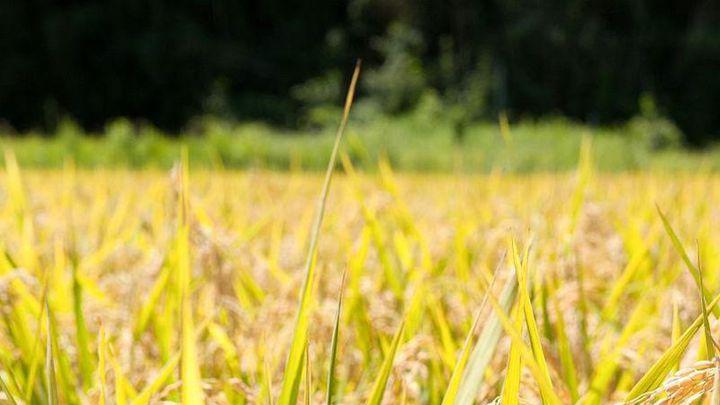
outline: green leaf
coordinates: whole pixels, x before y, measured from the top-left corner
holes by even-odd
[[[448,405],[458,403],[457,398],[466,366],[470,357],[473,338],[480,322],[480,318],[484,310],[487,300],[488,295],[494,286],[500,267],[504,261],[504,257],[500,261],[490,284],[486,286],[484,296],[482,300],[476,316],[465,340],[459,357],[455,365],[447,388],[443,398],[442,405]],[[481,350],[492,352],[497,342],[482,342],[479,340],[477,344],[487,344],[488,346],[482,347]]]
[[[55,367],[55,363],[53,339],[51,316],[49,305],[46,296],[45,303],[47,322],[46,357],[45,372],[46,382],[48,389],[48,402],[50,405],[54,405],[58,404],[58,390],[55,375],[56,374]]]
[[[178,305],[180,309],[181,323],[181,398],[181,402],[192,404],[204,402],[204,393],[202,388],[200,368],[197,356],[196,335],[193,317],[190,288],[191,278],[190,249],[189,235],[190,229],[188,156],[187,149],[183,147],[181,166],[181,187],[178,199],[178,226],[176,238],[175,261],[178,282],[179,300]]]
[[[695,281],[697,286],[701,289],[701,293],[705,302],[711,297],[710,292],[703,287],[701,287],[702,283],[700,271],[692,262],[674,230],[666,217],[657,204],[656,206],[657,212],[661,218],[665,231],[670,237],[675,250],[679,253],[682,259]],[[720,307],[716,307],[711,311],[718,317],[720,317]]]
[[[631,390],[625,401],[631,401],[636,400],[645,394],[657,388],[680,360],[684,354],[689,344],[699,329],[703,324],[703,318],[701,314],[696,319],[677,341],[673,343],[640,379]],[[720,295],[717,295],[710,303],[706,309],[712,310],[720,300]]]
[[[521,333],[514,325],[501,305],[491,292],[489,295],[489,303],[491,304],[501,323],[503,328],[510,337],[512,342],[520,348],[522,357],[528,366],[539,387],[542,398],[544,403],[552,405],[558,405],[562,403],[555,392],[551,384],[547,375],[541,368],[535,359],[534,353],[523,342]]]
[[[72,272],[73,306],[75,322],[76,334],[78,353],[78,363],[83,387],[87,389],[91,386],[93,367],[91,358],[89,333],[85,321],[83,307],[83,292],[82,287],[78,279],[78,267],[73,259]]]
[[[360,70],[359,61],[355,68],[346,99],[343,115],[335,137],[335,141],[326,172],[317,213],[312,231],[308,253],[305,265],[305,274],[300,293],[298,310],[296,318],[292,341],[285,368],[279,401],[279,405],[296,405],[298,390],[302,372],[302,358],[307,339],[310,311],[312,300],[312,287],[315,275],[314,268],[317,245],[335,165],[340,144],[348,119]]]
[[[485,371],[492,358],[503,329],[501,321],[495,310],[484,323],[483,328],[467,363],[462,378],[455,403],[460,404],[473,404],[482,385]],[[517,292],[517,284],[514,273],[506,282],[501,293],[500,306],[505,312],[509,312],[515,299]],[[489,300],[492,296],[492,292],[488,289],[487,296]]]
[[[544,374],[544,379],[552,386],[550,375],[543,350],[540,336],[534,315],[532,305],[527,287],[528,285],[527,273],[528,251],[529,244],[526,248],[522,262],[518,254],[516,245],[514,239],[511,244],[514,263],[517,274],[519,302],[525,315],[525,319],[533,355],[540,369],[540,372]]]
[[[335,374],[337,351],[341,315],[344,289],[347,273],[347,266],[343,272],[338,299],[337,307],[331,342],[331,346],[328,371],[327,386],[327,397],[326,404],[330,405],[333,403],[336,386]]]
[[[394,359],[398,348],[403,336],[405,321],[403,320],[394,337],[387,354],[386,355],[381,366],[379,374],[377,375],[367,403],[369,405],[379,405],[381,402],[384,395],[388,379],[392,370]]]
[[[512,342],[509,354],[505,377],[502,390],[501,403],[504,405],[519,405],[519,393],[522,368],[522,353],[521,348],[516,342]],[[513,320],[517,329],[522,332],[523,319],[519,304],[515,309],[513,315]]]
[[[136,398],[130,403],[133,405],[148,405],[154,394],[158,393],[165,383],[171,376],[177,367],[178,363],[180,362],[181,354],[177,353],[169,359],[150,384],[140,392]]]
[[[573,404],[577,401],[579,397],[575,363],[573,357],[568,337],[566,332],[566,328],[562,310],[554,295],[551,297],[555,315],[555,334],[557,338],[557,344],[560,361],[563,374],[563,378],[570,392],[571,397]]]

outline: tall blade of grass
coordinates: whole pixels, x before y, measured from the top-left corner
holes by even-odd
[[[501,398],[502,405],[519,405],[519,395],[522,367],[522,361],[521,348],[516,342],[512,342],[510,349]],[[513,315],[513,319],[515,328],[522,333],[523,321],[522,313],[520,309],[520,305],[516,305]]]
[[[134,318],[136,319],[133,330],[133,336],[136,341],[145,330],[149,322],[159,300],[161,296],[166,289],[170,275],[170,268],[167,266],[163,266],[160,271],[149,293],[142,303],[138,315]]]
[[[151,383],[146,386],[131,403],[133,405],[148,405],[154,395],[158,393],[165,383],[175,370],[181,358],[181,354],[178,353],[172,356],[159,372],[157,376],[153,379]],[[197,401],[192,403],[198,403]]]
[[[702,273],[702,266],[700,256],[699,245],[697,250],[698,258],[697,256],[698,270],[698,292],[700,300],[700,304],[702,312],[706,351],[706,360],[712,360],[715,356],[715,348],[717,346],[711,332],[705,298],[703,292],[705,288]]]
[[[464,373],[466,365],[470,357],[472,342],[476,331],[480,322],[480,318],[485,308],[487,300],[487,296],[494,286],[501,265],[504,261],[504,257],[500,261],[489,286],[487,287],[479,308],[472,325],[464,342],[462,349],[454,367],[452,374],[443,398],[442,404],[447,405],[457,403],[456,401]],[[490,349],[488,346],[484,349]]]
[[[204,395],[201,384],[201,378],[199,364],[197,358],[197,351],[195,343],[195,330],[192,318],[191,309],[187,294],[183,300],[182,315],[182,345],[181,349],[182,355],[181,371],[182,385],[181,394],[183,403],[202,403]]]
[[[200,368],[197,357],[196,334],[193,318],[190,289],[191,273],[189,237],[189,180],[187,149],[183,147],[181,169],[181,187],[178,204],[179,225],[177,230],[176,261],[178,271],[181,325],[181,377],[182,381],[181,392],[181,402],[192,404],[204,402],[204,394],[202,389]]]
[[[335,374],[337,351],[341,315],[342,311],[342,305],[347,272],[347,266],[342,275],[334,325],[331,342],[331,346],[328,370],[326,404],[331,405],[333,402],[336,385]]]
[[[443,360],[449,368],[455,363],[453,362],[457,351],[451,329],[445,315],[445,312],[440,301],[431,293],[427,292],[426,303],[427,301],[426,307],[433,322],[434,329],[435,329],[439,339],[438,350]]]
[[[700,271],[692,262],[674,230],[666,217],[658,205],[655,206],[661,219],[666,232],[669,236],[675,249],[680,255],[688,270],[691,274],[697,285],[701,290],[701,293],[705,302],[711,297],[710,292],[703,287],[701,287]],[[716,317],[720,317],[720,307],[716,307],[712,310]]]
[[[492,312],[484,323],[482,331],[475,345],[465,368],[455,402],[461,404],[473,404],[482,385],[485,371],[492,359],[495,350],[500,339],[503,328],[500,319],[496,312]],[[517,292],[517,283],[514,273],[506,281],[501,293],[500,306],[504,311],[509,312],[515,299]],[[493,293],[488,289],[486,294],[489,300]]]
[[[611,321],[615,319],[622,304],[622,298],[628,285],[641,269],[643,264],[647,259],[650,251],[646,248],[652,244],[648,243],[640,249],[635,250],[630,257],[621,275],[613,285],[601,314],[602,319]]]
[[[555,315],[555,335],[557,339],[557,347],[564,380],[570,393],[573,404],[577,401],[579,397],[577,376],[575,364],[572,353],[569,340],[567,335],[563,312],[554,294],[551,298]]]
[[[48,312],[51,317],[50,319],[53,324],[52,330],[52,338],[55,361],[54,361],[57,372],[57,377],[58,387],[57,391],[58,395],[58,401],[63,404],[76,404],[81,402],[77,395],[80,386],[72,367],[71,360],[67,352],[59,349],[60,336],[58,331],[57,320]]]
[[[389,349],[385,357],[381,366],[380,371],[375,380],[367,403],[369,405],[380,405],[386,389],[387,382],[391,373],[396,353],[403,336],[405,322],[403,319],[393,339]]]
[[[261,383],[260,392],[258,396],[258,403],[274,405],[272,394],[272,377],[268,363],[266,358],[263,362],[263,369]]]
[[[305,405],[310,405],[311,401],[312,382],[311,365],[308,342],[306,340],[306,344],[304,358],[305,367],[304,374],[305,383],[304,402]]]
[[[75,326],[78,354],[78,362],[82,384],[85,390],[89,389],[92,382],[92,378],[93,366],[90,351],[89,333],[87,327],[84,316],[83,305],[83,294],[82,287],[78,280],[76,260],[73,260],[72,271],[73,309],[75,321]]]
[[[355,68],[347,95],[342,118],[336,134],[335,140],[325,176],[314,225],[311,232],[310,244],[305,265],[305,273],[300,293],[298,310],[296,318],[292,341],[285,368],[279,400],[279,405],[295,405],[302,371],[302,356],[307,338],[311,302],[312,298],[312,284],[314,280],[314,267],[318,241],[332,178],[342,137],[347,123],[355,92],[355,89],[360,71],[360,61]]]
[[[596,405],[600,404],[606,395],[609,388],[616,376],[620,363],[622,353],[630,340],[638,331],[647,326],[647,321],[654,310],[654,301],[647,296],[643,296],[638,302],[627,320],[620,336],[617,340],[613,340],[606,338],[602,345],[598,362],[591,379],[587,391],[582,400],[583,405]]]
[[[29,371],[25,386],[25,402],[30,402],[34,391],[36,375],[42,359],[42,341],[40,333],[38,333],[35,340],[33,347]],[[45,279],[43,282],[43,287],[41,297],[41,302],[45,302],[47,299],[48,286],[49,282],[47,273]],[[44,312],[46,308],[46,305],[41,305],[37,320],[37,326],[38,330],[41,330]]]
[[[490,303],[498,317],[503,328],[510,338],[512,342],[520,348],[523,359],[527,364],[540,390],[543,403],[553,405],[558,405],[562,403],[555,392],[547,374],[542,369],[535,359],[533,351],[523,342],[521,333],[514,325],[507,315],[506,311],[494,295],[490,293],[488,302]],[[523,305],[519,301],[518,305]]]
[[[48,392],[48,402],[50,405],[54,405],[58,404],[58,390],[55,375],[55,362],[53,344],[53,338],[51,316],[49,305],[46,296],[45,303],[47,324],[46,325],[47,331],[46,354],[46,363],[45,367],[46,381]]]
[[[135,397],[136,393],[130,384],[122,369],[115,356],[111,345],[107,343],[107,349],[106,354],[112,366],[114,377],[115,386],[114,393],[115,405],[126,405],[127,403],[128,393],[131,399]]]
[[[517,274],[518,290],[518,298],[524,313],[529,338],[534,357],[542,373],[552,389],[552,384],[548,367],[546,362],[536,321],[534,315],[528,289],[527,269],[528,255],[527,247],[522,262],[518,253],[516,244],[513,239],[511,242],[511,248],[513,259]]]
[[[700,314],[677,341],[670,346],[663,354],[640,379],[631,390],[625,401],[631,401],[636,400],[646,393],[655,389],[662,383],[664,379],[672,370],[675,365],[681,359],[692,339],[703,324],[703,316]],[[712,310],[720,300],[720,295],[717,295],[708,305],[707,310]]]
[[[238,374],[240,373],[240,366],[239,364],[240,360],[236,349],[233,342],[224,328],[217,324],[210,322],[207,328],[210,336],[218,346],[222,349],[225,354],[226,363],[232,372]]]

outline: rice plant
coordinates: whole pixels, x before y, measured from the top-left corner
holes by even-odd
[[[619,403],[718,403],[720,379],[717,352],[720,278],[719,177],[699,173],[668,176],[662,173],[604,174],[595,171],[591,138],[583,140],[577,171],[567,173],[514,175],[498,169],[487,175],[395,173],[389,161],[382,159],[376,172],[363,174],[343,152],[341,138],[350,114],[356,70],[326,173],[205,170],[191,170],[185,151],[172,171],[79,170],[69,160],[62,170],[22,170],[9,149],[0,176],[0,397],[11,404],[149,404],[153,403],[266,404],[324,403],[328,404]],[[510,124],[501,121],[505,140],[512,140]]]

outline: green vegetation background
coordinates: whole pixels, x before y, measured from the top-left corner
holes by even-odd
[[[713,147],[692,151],[681,146],[678,131],[669,121],[648,111],[622,125],[598,127],[585,125],[562,118],[547,118],[537,121],[527,120],[511,123],[505,137],[501,128],[502,114],[497,122],[485,121],[468,124],[459,138],[455,123],[435,97],[427,96],[416,109],[398,116],[380,114],[360,99],[353,111],[344,149],[357,165],[367,170],[375,170],[379,159],[387,158],[394,168],[406,171],[487,173],[496,170],[520,173],[534,171],[562,171],[576,168],[583,137],[592,140],[595,165],[603,171],[670,170],[720,170],[720,149]],[[113,120],[101,132],[88,133],[71,120],[62,121],[55,133],[28,132],[20,136],[0,136],[0,147],[13,150],[22,166],[40,168],[60,168],[68,159],[85,168],[170,168],[178,159],[182,145],[187,145],[191,162],[195,167],[213,168],[286,170],[291,169],[324,170],[330,152],[339,111],[330,109],[325,126],[303,130],[284,130],[261,123],[239,123],[211,117],[196,119],[181,136],[170,136],[152,125],[134,123],[126,119]]]

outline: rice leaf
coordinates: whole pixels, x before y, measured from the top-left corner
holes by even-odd
[[[263,365],[260,392],[258,396],[258,403],[266,403],[272,405],[274,404],[272,396],[272,375],[267,360],[264,360]]]
[[[360,71],[360,61],[355,68],[347,95],[342,118],[336,134],[334,144],[326,172],[314,225],[311,231],[310,244],[305,265],[305,272],[299,298],[299,303],[292,340],[286,363],[279,400],[279,405],[295,405],[302,372],[302,356],[307,339],[312,293],[312,287],[315,276],[314,268],[317,245],[335,165],[340,144],[349,116],[350,109],[353,101],[357,81]]]
[[[405,321],[403,320],[400,325],[385,356],[379,372],[374,382],[367,404],[370,405],[380,405],[386,389],[387,382],[391,373],[394,360],[396,353],[403,336]]]
[[[334,400],[334,396],[337,382],[336,381],[335,374],[337,351],[339,335],[340,322],[342,310],[342,305],[347,272],[347,266],[342,275],[335,319],[331,341],[331,345],[328,370],[326,404],[331,405]]]
[[[138,395],[131,403],[133,405],[148,405],[154,395],[158,393],[165,383],[172,375],[181,359],[181,354],[179,352],[173,356],[168,361],[162,368],[157,375]]]
[[[467,363],[470,357],[471,351],[471,347],[474,336],[480,322],[480,317],[484,311],[487,300],[487,296],[494,286],[501,265],[504,261],[504,257],[500,261],[491,281],[490,285],[486,287],[485,293],[472,325],[464,342],[462,349],[453,369],[452,374],[443,398],[442,404],[446,405],[458,403],[457,400],[458,394]],[[488,346],[482,349],[492,351]]]
[[[47,330],[46,349],[46,359],[45,370],[46,384],[48,388],[48,404],[53,405],[58,404],[58,390],[55,375],[56,374],[52,327],[51,316],[49,305],[46,296],[45,303],[47,324],[46,325]]]
[[[523,342],[521,333],[514,325],[507,315],[506,311],[494,295],[490,293],[488,302],[490,303],[498,317],[503,328],[511,339],[512,343],[516,344],[521,349],[521,355],[528,366],[539,387],[542,398],[544,403],[552,405],[558,405],[562,403],[553,388],[548,376],[542,369],[535,359],[533,351]],[[522,306],[522,302],[518,303]]]
[[[158,302],[162,294],[165,290],[170,276],[170,268],[167,266],[163,266],[160,271],[147,297],[143,301],[136,319],[135,326],[133,330],[133,335],[135,339],[139,338],[141,334],[145,331]]]
[[[573,357],[569,340],[567,335],[563,312],[554,294],[551,298],[555,315],[555,335],[557,339],[557,347],[564,381],[570,392],[571,398],[573,403],[577,402],[579,397],[578,386],[575,363]]]
[[[311,405],[312,387],[312,382],[311,363],[310,358],[309,347],[306,340],[305,354],[304,355],[305,363],[304,378],[305,382],[304,403],[306,405]]]
[[[226,365],[235,373],[239,373],[240,363],[239,365],[240,358],[233,342],[223,327],[215,323],[210,322],[208,325],[207,329],[210,336],[218,346],[222,349],[225,354]]]
[[[24,386],[25,398],[24,397],[25,402],[30,402],[34,391],[36,377],[42,358],[42,342],[41,335],[37,334],[33,346],[28,376]],[[43,286],[41,298],[41,302],[45,302],[47,300],[48,286],[49,282],[47,273],[43,282]],[[47,305],[40,306],[40,311],[37,318],[37,327],[39,331],[42,326],[43,316]]]
[[[522,361],[521,348],[516,342],[512,342],[510,348],[501,398],[502,405],[519,405],[519,394],[522,369]],[[512,317],[515,328],[522,333],[523,323],[523,317],[520,309],[520,305],[516,305]]]
[[[492,359],[503,329],[501,321],[495,310],[484,323],[483,328],[469,358],[461,379],[460,385],[455,403],[462,404],[473,404],[482,385],[485,372]],[[509,312],[515,299],[517,292],[517,284],[514,272],[506,282],[501,293],[500,306],[505,312]],[[489,301],[492,292],[488,289],[486,293]]]
[[[114,376],[115,387],[114,391],[115,395],[114,397],[116,405],[126,405],[127,403],[128,393],[131,399],[136,397],[137,395],[124,373],[114,354],[112,345],[108,343],[107,346],[107,357],[111,364],[113,370]]]
[[[452,366],[456,350],[455,344],[449,324],[445,316],[445,312],[440,301],[431,293],[428,292],[426,297],[427,303],[427,308],[434,324],[434,329],[435,329],[439,339],[440,352],[444,361],[448,366]]]
[[[617,340],[610,338],[605,339],[601,348],[601,355],[593,374],[587,391],[582,400],[582,403],[588,405],[596,405],[601,403],[605,396],[609,387],[616,375],[620,364],[620,358],[623,351],[630,340],[637,332],[648,325],[648,320],[654,309],[654,302],[647,295],[642,297],[636,305],[625,325],[620,336]]]
[[[717,347],[717,343],[715,343],[710,327],[707,309],[706,308],[706,302],[703,294],[704,286],[702,271],[702,267],[700,258],[699,247],[698,248],[698,256],[697,260],[698,264],[698,281],[699,279],[698,291],[702,313],[704,333],[705,339],[704,339],[706,350],[706,360],[712,360],[715,356],[715,347]]]
[[[695,320],[686,330],[675,343],[673,343],[639,380],[631,390],[625,401],[631,401],[636,400],[646,393],[651,391],[657,388],[680,360],[685,352],[692,339],[703,324],[703,316],[699,315]],[[720,299],[720,295],[718,295],[708,305],[707,310],[711,311],[717,304]]]
[[[187,149],[183,147],[181,167],[181,187],[178,202],[178,224],[175,255],[177,270],[178,287],[180,303],[179,303],[181,322],[181,402],[192,404],[204,402],[204,394],[202,389],[200,368],[197,357],[196,336],[193,317],[190,288],[191,277],[189,235],[190,230],[189,217],[189,209],[188,162]]]
[[[83,292],[82,287],[78,280],[78,270],[76,264],[72,264],[73,277],[72,281],[73,301],[73,309],[75,321],[76,334],[78,353],[78,363],[83,387],[87,390],[91,386],[93,367],[90,351],[90,339],[88,330],[85,321],[83,307]]]
[[[546,362],[536,321],[533,312],[532,305],[527,287],[528,283],[527,274],[528,250],[527,246],[522,262],[517,251],[517,247],[514,240],[511,241],[511,247],[515,268],[517,273],[518,291],[518,298],[524,313],[529,338],[534,357],[546,381],[552,386],[549,370]]]
[[[666,232],[669,236],[676,251],[680,255],[688,270],[691,274],[701,292],[701,293],[706,303],[711,296],[710,292],[702,286],[700,271],[692,262],[674,230],[666,217],[658,205],[655,206],[661,219]],[[716,317],[720,317],[720,307],[714,307],[712,310]]]

